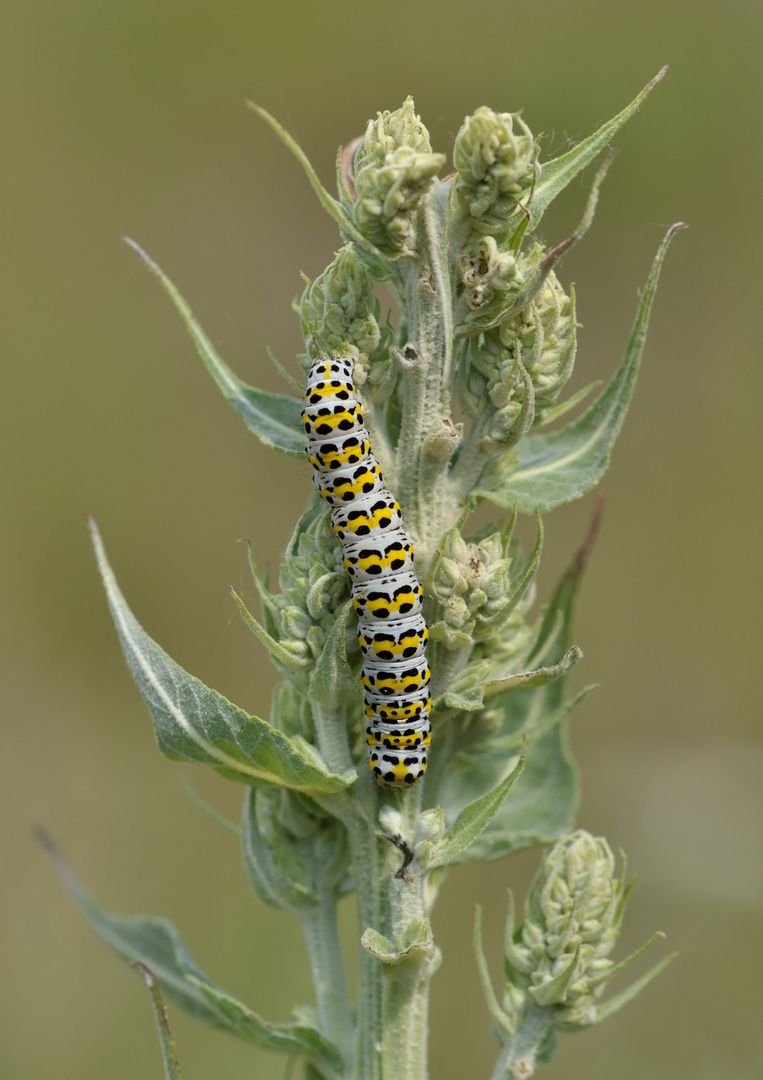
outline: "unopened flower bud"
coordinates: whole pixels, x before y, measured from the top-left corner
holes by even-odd
[[[579,830],[562,838],[546,856],[529,892],[523,925],[507,947],[506,958],[509,981],[526,990],[539,1006],[555,1006],[556,1026],[576,1027],[592,1022],[594,1004],[614,966],[609,957],[620,931],[626,894],[622,873],[616,876],[614,857],[606,841]]]
[[[454,149],[454,162],[457,170],[456,191],[460,201],[471,217],[474,228],[484,234],[502,232],[511,218],[516,214],[519,202],[527,198],[540,173],[537,145],[529,129],[519,114],[499,113],[483,106],[465,120],[457,136]]]
[[[445,155],[432,153],[428,133],[415,111],[413,100],[409,97],[398,111],[378,113],[376,120],[369,121],[364,138],[355,154],[354,177],[356,196],[353,212],[356,223],[365,236],[383,252],[396,256],[416,254],[415,232],[411,218],[445,160]]]
[[[327,355],[347,355],[350,350],[354,350],[356,359],[367,362],[379,346],[381,334],[378,322],[379,302],[374,291],[373,280],[366,267],[351,246],[347,245],[338,252],[334,259],[318,278],[305,288],[299,306],[299,311],[309,359]]]
[[[326,637],[336,618],[336,613],[347,598],[348,591],[347,578],[342,562],[342,552],[331,529],[328,515],[317,513],[298,525],[289,543],[279,576],[281,593],[272,596],[272,603],[279,615],[280,644],[295,655],[317,659]]]

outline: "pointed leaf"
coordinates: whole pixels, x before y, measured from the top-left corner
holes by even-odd
[[[595,1018],[591,1023],[598,1023],[612,1015],[629,1002],[672,962],[680,954],[676,952],[669,954],[655,965],[643,976],[628,987],[605,1002],[595,1007]]]
[[[305,657],[296,656],[283,647],[265,628],[261,626],[248,610],[242,598],[231,588],[231,593],[245,623],[269,653],[279,671],[283,674],[305,671],[310,665],[310,660]]]
[[[250,386],[241,381],[218,355],[211,342],[194,317],[190,308],[176,287],[155,262],[133,241],[126,237],[127,242],[146,264],[159,280],[180,314],[208,371],[223,394],[244,421],[249,430],[255,434],[264,445],[300,459],[304,458],[305,442],[304,426],[301,419],[302,401],[289,395],[270,393]]]
[[[130,965],[137,969],[143,977],[150,992],[155,1021],[159,1036],[165,1076],[165,1080],[182,1080],[175,1044],[171,1034],[164,1004],[154,975],[146,965],[138,961],[134,961]]]
[[[600,388],[603,384],[603,380],[595,380],[574,394],[569,398],[555,406],[550,407],[543,412],[541,420],[536,413],[535,427],[545,426],[553,422],[573,409],[585,399],[592,391]]]
[[[516,689],[541,686],[562,676],[583,657],[582,651],[576,646],[572,646],[558,663],[499,678],[494,678],[460,691],[458,681],[453,690],[444,696],[443,703],[449,708],[467,711],[476,711],[484,707],[484,699]],[[464,673],[467,677],[469,673],[468,667]]]
[[[269,1023],[211,982],[194,961],[174,926],[166,919],[140,916],[126,917],[110,914],[99,908],[77,881],[60,852],[49,838],[37,833],[50,854],[68,891],[95,931],[112,949],[129,962],[137,961],[149,968],[167,995],[192,1015],[267,1049],[290,1054],[304,1053],[321,1055],[338,1064],[338,1051],[313,1028],[300,1023]]]
[[[212,820],[217,824],[240,839],[241,835],[241,831],[239,827],[217,811],[199,795],[187,781],[185,777],[179,775],[178,779],[186,794],[193,803]]]
[[[574,953],[570,957],[568,962],[555,976],[544,981],[538,986],[530,988],[530,992],[538,1004],[545,1007],[563,1003],[576,974],[580,957],[581,943],[578,943]]]
[[[439,842],[434,847],[428,862],[429,869],[444,865],[457,859],[475,842],[501,808],[524,768],[527,756],[527,745],[525,741],[518,762],[514,768],[495,788],[466,806]]]
[[[530,206],[530,230],[535,229],[548,206],[565,187],[589,164],[595,159],[607,145],[615,134],[636,111],[667,71],[666,65],[657,74],[627,107],[587,138],[583,140],[563,155],[543,164],[541,176],[535,187]]]
[[[227,777],[248,784],[262,782],[310,792],[330,793],[344,789],[352,780],[328,771],[316,751],[301,739],[288,737],[265,721],[246,713],[179,667],[143,630],[126,604],[110,567],[95,523],[91,522],[92,537],[109,604],[128,665],[152,717],[160,751],[172,759],[208,764]]]
[[[545,435],[535,434],[528,436],[518,444],[515,457],[495,459],[488,467],[475,494],[505,508],[518,508],[521,512],[546,511],[582,496],[596,484],[608,467],[612,448],[621,428],[632,395],[645,342],[650,312],[667,247],[676,231],[684,226],[680,223],[671,227],[658,249],[638,310],[624,358],[607,387],[595,402],[576,420],[560,431]]]
[[[294,138],[286,131],[276,119],[263,108],[247,100],[246,105],[265,121],[280,139],[292,152],[302,166],[321,204],[338,225],[341,231],[353,239],[362,249],[383,262],[389,262],[388,257],[378,250],[356,227],[352,219],[340,202],[333,198],[322,185],[314,169],[306,155]]]
[[[512,1026],[509,1018],[499,1004],[495,995],[486,960],[482,940],[482,908],[476,904],[474,926],[473,945],[477,967],[484,999],[489,1013],[499,1030],[509,1036],[512,1031]]]
[[[443,805],[451,818],[479,791],[483,791],[502,775],[504,764],[501,756],[520,733],[546,732],[534,741],[524,769],[512,793],[480,836],[456,861],[493,860],[526,848],[553,841],[573,827],[578,797],[578,780],[563,721],[564,716],[582,695],[564,703],[564,676],[537,688],[522,688],[495,699],[490,708],[503,710],[503,722],[487,749],[496,748],[497,756],[488,755],[473,768],[453,775],[443,794]],[[558,663],[568,649],[576,594],[595,539],[600,518],[600,504],[585,539],[559,584],[546,611],[529,662]]]
[[[526,672],[492,680],[485,685],[485,696],[490,697],[500,693],[520,688],[530,688],[542,686],[563,676],[582,659],[583,654],[579,647],[573,645],[556,664],[541,667]]]

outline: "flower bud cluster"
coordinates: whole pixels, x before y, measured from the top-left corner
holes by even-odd
[[[533,300],[520,311],[502,321],[495,330],[501,346],[507,355],[520,359],[533,385],[535,418],[534,423],[542,422],[545,413],[555,402],[572,373],[576,349],[576,329],[574,295],[568,296],[552,270]]]
[[[374,291],[373,280],[365,265],[349,243],[339,251],[333,260],[317,279],[306,286],[299,304],[299,312],[309,360],[324,355],[346,355],[349,346],[366,361],[378,348],[381,336],[378,320],[379,303]]]
[[[349,596],[348,578],[342,562],[342,551],[331,528],[328,515],[320,511],[299,523],[289,542],[279,576],[281,592],[271,598],[277,612],[280,625],[280,645],[294,656],[314,661],[319,657],[328,633],[335,622],[339,609]]]
[[[464,369],[459,394],[470,415],[483,415],[492,405],[492,418],[484,433],[489,445],[510,445],[533,424],[541,423],[571,375],[575,357],[576,333],[574,298],[567,295],[552,270],[535,297],[521,309],[504,317],[495,327],[467,341],[464,351]]]
[[[454,161],[457,171],[455,189],[460,203],[468,212],[474,229],[484,234],[502,233],[516,213],[520,202],[528,197],[540,173],[537,142],[519,114],[498,113],[484,106],[465,120],[456,138],[454,150]]]
[[[624,885],[622,872],[616,876],[614,857],[605,839],[594,837],[582,829],[561,838],[546,856],[528,894],[524,922],[506,948],[506,969],[515,1005],[518,990],[530,995],[539,1006],[555,1006],[555,1026],[570,1028],[585,1026],[595,1021],[595,1003],[614,967],[609,957],[620,931],[627,891]]]
[[[511,576],[512,558],[509,553],[510,533],[496,532],[474,542],[465,541],[456,527],[446,537],[431,577],[430,592],[441,604],[442,619],[436,634],[449,648],[461,648],[467,645],[496,645],[502,640],[515,638],[520,626],[512,627],[512,634],[507,634],[508,624],[517,606],[517,598]]]
[[[369,121],[364,138],[356,151],[354,161],[354,182],[356,197],[353,209],[354,220],[364,235],[382,252],[396,257],[416,254],[415,232],[411,218],[445,160],[445,155],[432,153],[428,132],[415,112],[413,100],[409,97],[398,111],[378,113],[376,120]]]
[[[390,353],[391,329],[379,325],[380,305],[374,289],[373,278],[352,245],[348,244],[339,251],[331,263],[316,280],[306,286],[299,304],[299,310],[307,351],[307,368],[314,359],[325,355],[350,357],[355,361],[354,374],[356,384],[364,387],[364,398],[377,402],[389,396],[394,384],[395,369]]]

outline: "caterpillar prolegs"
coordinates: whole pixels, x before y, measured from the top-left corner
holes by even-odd
[[[384,485],[380,468],[372,453],[368,433],[363,424],[361,404],[353,382],[353,360],[344,358],[314,360],[308,374],[302,417],[308,439],[306,450],[320,494],[333,508],[330,524],[344,548],[343,563],[352,581],[353,606],[358,616],[358,639],[363,659],[361,675],[363,685],[369,765],[380,786],[400,788],[411,786],[427,769],[427,752],[431,741],[429,671],[425,653],[428,631],[421,612],[423,592],[413,569],[413,547],[403,528],[400,506]]]

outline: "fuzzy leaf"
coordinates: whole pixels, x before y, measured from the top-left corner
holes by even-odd
[[[208,764],[227,777],[248,784],[265,783],[318,793],[332,793],[346,788],[352,779],[329,772],[315,750],[301,739],[288,737],[265,721],[246,713],[179,667],[143,630],[126,604],[110,567],[95,523],[91,522],[92,537],[109,604],[128,665],[152,717],[160,750],[171,759]]]
[[[482,939],[482,908],[477,904],[475,911],[473,946],[479,977],[484,999],[491,1017],[499,1030],[509,1037],[511,1033],[511,1021],[499,1004],[494,992],[484,951]]]
[[[474,843],[502,807],[524,768],[527,756],[527,746],[525,742],[518,762],[514,768],[495,788],[466,806],[439,842],[434,847],[428,861],[428,870],[457,860]]]
[[[353,239],[362,249],[383,263],[389,258],[381,252],[358,230],[349,214],[342,205],[327,192],[305,153],[296,141],[276,119],[263,108],[248,100],[245,104],[268,124],[268,125],[294,155],[302,166],[319,201],[336,223],[342,232]]]
[[[255,791],[251,788],[245,801],[242,834],[242,848],[246,870],[255,895],[264,905],[297,913],[304,908],[316,906],[318,898],[308,886],[294,877],[290,880],[284,876],[274,857],[275,841],[266,841],[261,832],[257,818]],[[296,863],[297,853],[282,844],[284,854],[292,864]]]
[[[594,1017],[590,1023],[598,1023],[612,1015],[633,999],[679,955],[676,951],[669,954],[651,968],[648,972],[625,989],[603,1003],[597,1004],[594,1008]]]
[[[311,701],[328,708],[336,706],[339,702],[357,697],[358,693],[358,683],[347,660],[345,642],[347,620],[352,607],[351,599],[345,602],[337,614],[311,676],[308,694]]]
[[[460,690],[457,681],[454,688],[444,696],[443,703],[449,708],[467,711],[476,711],[484,707],[484,699],[516,689],[541,686],[562,676],[583,657],[582,651],[576,646],[572,646],[564,655],[558,663],[519,673],[480,682],[475,685],[468,685],[466,689]],[[469,673],[468,667],[464,673],[467,677]]]
[[[401,932],[396,934],[394,943],[374,929],[367,928],[360,939],[363,947],[377,959],[386,965],[393,966],[408,962],[420,964],[431,958],[434,950],[430,920],[426,918],[414,918],[404,926]]]
[[[520,442],[513,457],[498,458],[487,467],[475,495],[504,508],[517,508],[520,512],[547,511],[582,496],[596,484],[608,467],[612,448],[622,426],[633,391],[646,338],[649,317],[663,261],[669,244],[676,231],[684,226],[680,223],[671,227],[658,249],[637,313],[624,358],[608,385],[596,401],[578,418],[561,431],[530,435]]]
[[[159,1037],[165,1076],[165,1080],[182,1080],[175,1044],[171,1034],[165,1007],[159,989],[157,981],[149,968],[139,961],[134,961],[130,965],[140,972],[150,992],[155,1021]]]
[[[665,65],[627,107],[587,138],[562,155],[543,164],[541,176],[534,190],[530,206],[530,218],[529,229],[534,231],[548,206],[556,197],[577,175],[601,153],[615,134],[638,109],[651,91],[664,76],[668,69]]]
[[[64,858],[48,837],[37,834],[53,858],[60,875],[71,896],[98,935],[117,953],[129,962],[137,961],[149,968],[167,995],[192,1015],[264,1048],[288,1054],[317,1054],[336,1064],[339,1060],[338,1051],[314,1029],[301,1023],[269,1023],[211,982],[194,961],[174,926],[166,919],[140,916],[124,917],[104,912],[79,885]]]
[[[250,386],[241,381],[221,358],[195,318],[190,308],[176,287],[160,268],[135,242],[127,238],[127,242],[159,280],[180,314],[208,371],[223,394],[245,422],[248,429],[256,435],[264,445],[303,460],[305,447],[305,435],[301,417],[302,401],[289,395],[270,393]]]
[[[259,641],[268,651],[275,665],[281,673],[285,675],[306,670],[310,665],[310,661],[306,658],[296,656],[283,647],[249,612],[242,598],[231,588],[231,594],[245,623]]]
[[[519,689],[496,698],[490,708],[503,710],[502,725],[493,737],[484,759],[471,769],[453,775],[443,794],[443,804],[451,820],[475,794],[491,786],[505,769],[504,758],[517,734],[546,730],[533,742],[525,767],[514,788],[511,799],[504,803],[479,837],[456,861],[494,860],[526,848],[553,841],[572,828],[578,801],[578,780],[563,721],[564,716],[582,695],[564,704],[564,676],[539,687]],[[568,651],[575,597],[597,532],[600,514],[598,509],[587,536],[560,582],[545,613],[529,662],[549,666],[559,662]]]

